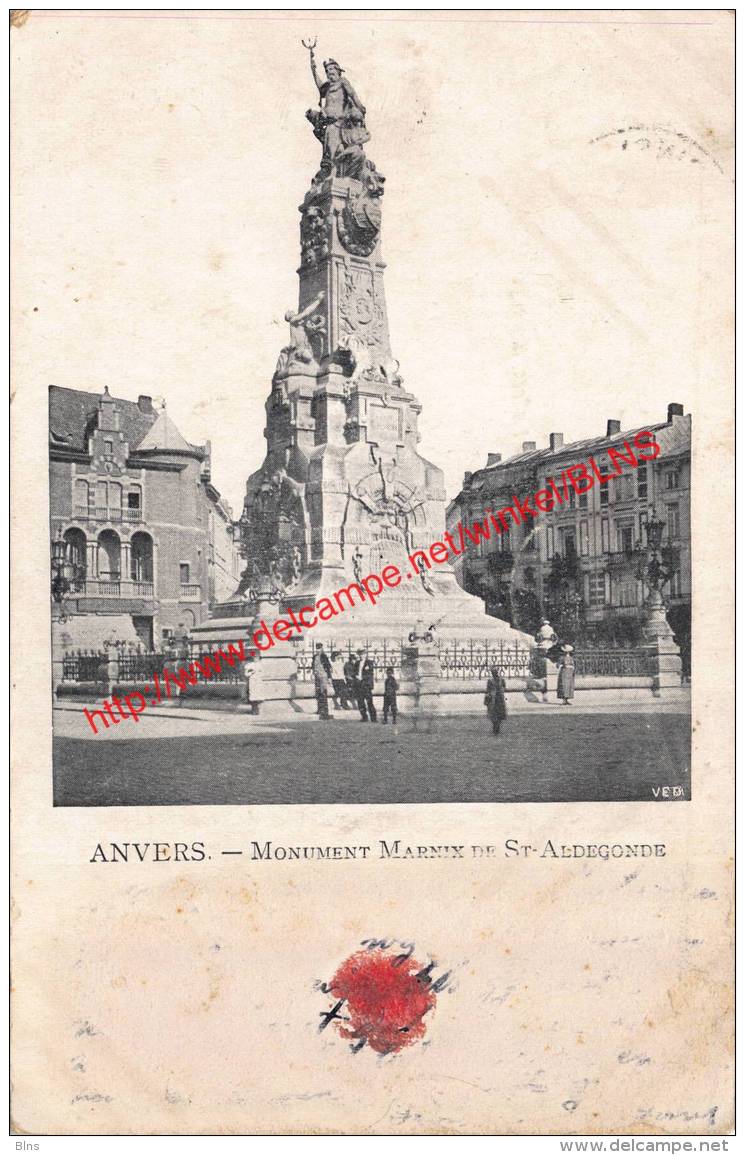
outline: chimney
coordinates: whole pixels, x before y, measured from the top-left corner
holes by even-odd
[[[672,425],[674,417],[682,417],[684,414],[684,410],[682,405],[678,403],[669,403],[667,409],[667,423]]]
[[[139,410],[143,413],[150,414],[153,412],[152,397],[147,395],[139,395],[137,403]]]
[[[525,452],[536,451],[536,441],[522,441],[522,451]]]
[[[550,449],[553,451],[559,449],[563,446],[563,433],[555,432],[551,433],[549,438],[550,444]]]
[[[497,453],[489,452],[487,457],[486,468],[497,464],[501,461],[501,454]]]
[[[621,424],[620,420],[612,419],[608,419],[607,423],[606,436],[611,437],[621,432]]]

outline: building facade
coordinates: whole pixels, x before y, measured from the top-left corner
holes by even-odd
[[[49,394],[50,516],[53,556],[64,558],[66,577],[61,606],[65,622],[59,638],[67,648],[97,649],[108,639],[157,648],[206,618],[211,603],[231,586],[235,589],[240,568],[231,510],[210,481],[210,447],[188,444],[163,408],[157,411],[150,397],[140,396],[137,402],[81,391],[51,386]]]
[[[690,637],[691,580],[690,525],[690,462],[691,420],[678,404],[669,405],[666,422],[650,426],[660,450],[655,460],[624,465],[620,475],[579,494],[569,485],[566,502],[519,525],[506,519],[507,529],[467,548],[457,563],[457,576],[463,587],[485,599],[488,611],[530,631],[543,613],[565,633],[597,640],[634,641],[639,634],[645,597],[643,574],[646,519],[653,513],[665,523],[663,544],[669,546],[675,560],[673,576],[664,590],[669,622],[684,649]],[[453,532],[461,521],[466,526],[510,505],[516,495],[523,499],[550,485],[562,472],[593,457],[604,477],[615,470],[607,451],[632,443],[636,430],[622,432],[618,421],[608,421],[605,436],[564,444],[561,433],[551,433],[548,446],[539,450],[534,442],[524,442],[522,452],[502,462],[500,454],[490,454],[485,468],[465,474],[463,488],[448,508],[448,529]]]

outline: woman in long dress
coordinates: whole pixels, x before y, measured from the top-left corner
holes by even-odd
[[[557,684],[557,697],[563,700],[563,705],[569,705],[574,697],[575,687],[575,666],[573,656],[573,647],[569,645],[563,645]]]
[[[487,684],[484,702],[487,707],[487,714],[491,721],[494,735],[499,735],[502,722],[507,718],[506,700],[505,696],[506,684],[501,668],[493,667]]]

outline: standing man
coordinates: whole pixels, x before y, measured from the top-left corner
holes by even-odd
[[[351,677],[351,685],[352,695],[357,704],[360,713],[361,719],[364,723],[368,720],[367,709],[363,692],[361,678],[362,669],[365,657],[365,650],[359,649],[356,655],[352,656],[349,661],[348,666]]]
[[[331,662],[333,690],[333,699],[335,708],[347,710],[349,706],[347,694],[346,667],[343,656],[339,650],[332,653]]]
[[[361,710],[366,712],[371,722],[377,722],[377,714],[373,699],[374,681],[375,679],[373,659],[368,656],[363,663],[360,675],[361,698],[360,703]],[[365,719],[365,713],[363,713],[363,719]]]
[[[399,688],[399,684],[395,676],[393,667],[389,666],[386,670],[386,676],[384,686],[383,713],[383,725],[387,724],[388,714],[391,714],[393,725],[396,726],[397,720],[397,692]]]
[[[347,701],[358,703],[357,683],[359,668],[359,659],[351,652],[344,664],[343,669],[346,685]]]
[[[487,684],[484,702],[487,707],[488,716],[492,723],[494,736],[499,736],[502,722],[506,719],[507,715],[505,692],[506,684],[501,667],[492,667],[491,676]]]
[[[318,717],[324,720],[331,720],[328,705],[328,689],[332,671],[331,664],[328,657],[324,652],[322,643],[317,643],[312,665],[312,671],[314,678]]]

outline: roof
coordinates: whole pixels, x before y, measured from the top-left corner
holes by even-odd
[[[100,394],[54,386],[49,388],[49,426],[51,439],[71,449],[87,452],[87,435],[90,424],[98,412]],[[120,414],[120,428],[131,450],[139,444],[157,418],[155,411],[145,412],[133,401],[112,397]]]
[[[88,452],[88,433],[98,413],[101,394],[51,385],[49,389],[49,424],[50,440],[59,447],[84,453]],[[159,412],[133,401],[113,396],[109,399],[114,402],[119,413],[119,428],[132,453],[136,449],[196,451],[201,449],[186,442],[171,419],[163,411]]]
[[[137,448],[141,452],[146,451],[165,450],[172,451],[176,450],[193,452],[194,448],[183,437],[164,409],[157,416]]]
[[[553,449],[549,447],[521,452],[509,458],[474,471],[469,484],[471,489],[477,489],[489,480],[498,476],[500,471],[508,472],[512,467],[535,467],[566,457],[574,458],[578,463],[595,453],[606,452],[609,448],[633,439],[637,433],[645,431],[654,432],[663,456],[667,456],[690,448],[691,428],[690,414],[684,417],[677,417],[670,423],[665,422],[647,425],[609,435],[603,435],[563,444]]]

